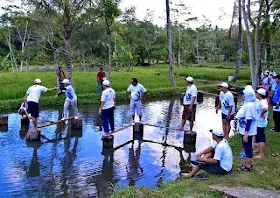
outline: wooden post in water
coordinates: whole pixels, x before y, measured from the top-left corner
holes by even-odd
[[[184,144],[196,144],[196,140],[197,134],[196,132],[191,132],[190,134],[186,134],[185,132],[184,137],[184,142],[183,140]]]
[[[183,147],[184,151],[188,153],[192,152],[196,152],[196,144],[185,144],[184,142]]]
[[[133,126],[133,140],[143,140],[144,129],[144,125],[141,123],[135,123]]]
[[[107,137],[102,137],[103,145],[103,149],[113,149],[114,143],[114,137],[115,136],[111,135]]]
[[[81,130],[82,129],[83,121],[82,119],[72,119],[71,122],[71,127],[72,129],[76,129]]]
[[[221,90],[217,89],[217,94],[215,98],[215,106],[216,108],[219,104],[219,97],[220,91]]]
[[[0,116],[0,126],[7,126],[8,124],[8,116]]]
[[[29,117],[22,117],[21,120],[21,126],[29,125],[30,121],[28,118]]]
[[[203,101],[203,93],[202,92],[198,92],[197,98],[197,102],[200,103],[204,102]]]

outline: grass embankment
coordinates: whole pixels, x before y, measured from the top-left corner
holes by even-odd
[[[212,68],[208,67],[194,66],[188,66],[190,67],[183,66],[179,69],[175,68],[176,83],[177,87],[172,89],[169,79],[169,71],[167,65],[156,65],[151,67],[135,67],[135,71],[131,72],[122,71],[112,72],[112,79],[113,87],[117,93],[117,100],[123,100],[127,98],[126,91],[132,77],[138,78],[139,82],[145,86],[148,90],[147,98],[162,98],[162,97],[179,95],[181,89],[186,87],[184,79],[187,76],[193,76],[197,80],[195,83],[200,90],[209,91],[214,91],[216,88],[216,84],[212,81],[222,81],[227,80],[227,76],[234,74],[234,67],[227,67],[217,66]],[[18,108],[22,101],[26,91],[30,85],[32,85],[35,78],[40,78],[42,81],[44,86],[48,87],[52,87],[56,86],[56,77],[54,72],[24,72],[22,73],[0,73],[0,110],[5,110],[14,108]],[[79,104],[99,103],[100,95],[96,93],[96,72],[74,72],[74,81]],[[48,106],[59,105],[63,104],[64,96],[54,100],[55,93],[43,93],[40,102],[41,106]],[[240,74],[240,84],[247,80],[250,75],[249,70],[244,68]]]
[[[234,162],[233,171],[229,174],[224,176],[210,175],[208,181],[200,181],[192,179],[187,179],[181,178],[178,180],[163,184],[155,190],[143,187],[138,190],[134,187],[130,187],[124,190],[117,192],[110,197],[115,198],[123,198],[146,197],[164,198],[169,197],[181,197],[185,196],[204,197],[223,197],[221,192],[211,189],[208,185],[218,184],[230,186],[244,186],[257,187],[272,190],[280,191],[280,157],[271,157],[271,152],[280,152],[280,146],[279,142],[280,138],[280,133],[269,131],[273,127],[272,112],[270,110],[269,121],[269,125],[266,129],[266,137],[267,141],[265,155],[265,159],[254,159],[253,162],[254,166],[252,172],[240,172],[236,169],[242,164],[242,160],[238,156],[242,150],[241,137],[237,134],[229,141],[234,154]]]

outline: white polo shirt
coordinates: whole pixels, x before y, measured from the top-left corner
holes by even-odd
[[[197,97],[196,98],[194,102],[194,104],[197,104],[197,98],[198,92],[197,88],[194,84],[192,85],[187,87],[186,94],[184,98],[183,104],[186,105],[190,105],[193,97]]]
[[[104,105],[102,109],[104,110],[105,109],[109,109],[113,107],[114,107],[114,100],[116,97],[115,91],[111,88],[109,88],[105,89],[102,93],[101,100],[101,102],[104,102]]]
[[[30,87],[29,88],[26,93],[27,94],[28,94],[27,98],[27,102],[32,102],[39,103],[39,100],[42,92],[47,92],[48,88],[45,87],[40,85],[34,85]]]

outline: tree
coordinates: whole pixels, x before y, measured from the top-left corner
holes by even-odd
[[[242,31],[243,33],[242,24],[242,9],[241,0],[238,0],[238,5],[236,5],[236,0],[234,4],[233,19],[234,19],[236,14],[236,10],[238,10],[238,44],[238,56],[237,61],[236,68],[232,81],[236,81],[238,77],[240,70],[240,68],[242,60],[243,42],[243,36]],[[232,25],[231,24],[230,32],[231,34],[232,29]]]
[[[108,76],[110,82],[111,80],[111,72],[112,52],[112,41],[113,25],[116,18],[121,15],[121,11],[118,6],[118,5],[120,1],[118,0],[99,0],[98,2],[97,13],[100,19],[102,19],[105,24],[106,30],[107,39],[108,51]]]
[[[173,62],[172,45],[171,24],[170,17],[170,13],[169,0],[166,0],[166,13],[167,19],[166,17],[167,23],[167,33],[168,43],[169,59],[169,74],[170,80],[172,87],[174,87],[176,86],[175,77],[174,79]]]

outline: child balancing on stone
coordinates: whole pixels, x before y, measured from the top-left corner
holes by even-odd
[[[78,119],[77,99],[75,92],[75,91],[72,86],[69,80],[68,79],[64,79],[62,82],[64,87],[63,90],[65,90],[66,100],[65,98],[64,107],[63,116],[62,120],[64,120],[68,118],[69,117],[69,113],[68,109],[70,105],[72,106],[74,114],[74,119]],[[62,92],[61,92],[56,96],[58,96],[64,93]]]

